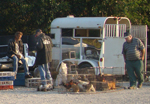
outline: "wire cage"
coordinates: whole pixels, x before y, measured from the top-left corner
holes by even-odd
[[[68,63],[64,63],[65,67],[64,66],[60,67],[59,72],[56,79],[57,85],[61,85],[66,88],[66,91],[75,92],[91,92],[102,91],[115,90],[122,87],[121,81],[122,83],[123,81],[123,77],[119,75],[103,74],[104,75],[95,75],[95,69],[90,67],[82,68],[77,67],[75,64]]]

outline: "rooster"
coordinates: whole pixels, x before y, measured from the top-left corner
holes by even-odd
[[[79,92],[79,87],[76,82],[73,82],[73,80],[69,80],[71,81],[65,84],[66,83],[62,83],[62,84],[66,89],[67,91],[78,92]]]
[[[96,91],[93,85],[90,81],[86,81],[78,80],[78,85],[80,89],[80,91],[87,92],[91,91],[95,92]]]
[[[62,85],[67,89],[70,89],[74,83],[73,80],[69,80],[71,81],[65,84],[63,81]]]

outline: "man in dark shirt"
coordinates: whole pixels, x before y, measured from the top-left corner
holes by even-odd
[[[26,60],[24,58],[23,53],[22,55],[23,51],[23,43],[21,39],[23,34],[23,33],[18,31],[18,32],[15,33],[15,38],[14,39],[10,39],[8,43],[8,57],[12,58],[13,60],[13,73],[14,71],[16,75],[17,74],[18,68],[18,61],[21,60],[23,64],[24,68],[25,78],[31,78],[33,77],[29,74],[29,70]]]
[[[54,86],[53,85],[51,74],[49,68],[49,64],[52,60],[52,45],[53,47],[52,41],[50,37],[45,35],[42,31],[41,29],[37,29],[36,32],[37,41],[36,46],[36,50],[37,52],[35,64],[39,66],[38,67],[40,74],[42,83],[43,84],[39,86],[38,89],[38,90],[43,89],[43,91],[46,91]]]

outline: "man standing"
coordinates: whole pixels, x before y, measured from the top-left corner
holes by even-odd
[[[39,86],[37,90],[39,90],[43,89],[43,91],[47,91],[48,89],[53,87],[53,84],[51,74],[49,70],[49,65],[48,63],[52,61],[52,45],[53,47],[52,41],[50,37],[45,35],[42,31],[41,29],[37,29],[36,32],[35,38],[36,37],[37,37],[36,50],[37,52],[35,64],[39,66],[38,67],[40,74],[42,83],[43,84]]]
[[[24,68],[25,78],[31,78],[33,77],[29,74],[29,70],[26,60],[24,58],[23,53],[22,55],[23,51],[23,43],[21,39],[23,34],[23,33],[18,31],[18,32],[15,33],[15,38],[14,39],[10,39],[8,43],[8,57],[12,58],[13,60],[13,73],[14,71],[16,75],[17,74],[18,68],[18,61],[21,60],[23,64]]]
[[[124,35],[126,42],[124,42],[123,47],[122,54],[123,54],[126,66],[127,72],[129,76],[130,83],[130,87],[127,88],[130,89],[134,89],[136,85],[136,75],[138,79],[138,83],[137,87],[140,88],[142,87],[142,84],[144,80],[143,73],[143,62],[145,54],[145,49],[143,44],[141,40],[137,38],[133,38],[132,35],[127,32],[125,32]]]

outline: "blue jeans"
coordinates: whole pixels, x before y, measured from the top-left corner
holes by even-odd
[[[39,73],[40,71],[41,80],[43,85],[47,85],[47,83],[51,83],[52,78],[51,75],[50,71],[49,70],[49,66],[47,62],[46,64],[38,65]]]
[[[14,55],[12,58],[13,58],[13,73],[14,71],[16,75],[17,74],[18,68],[18,61],[21,60],[23,64],[24,68],[24,71],[25,75],[29,75],[29,71],[27,63],[25,59],[24,58],[23,56],[21,59],[18,59],[18,57]]]

